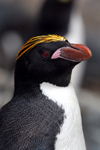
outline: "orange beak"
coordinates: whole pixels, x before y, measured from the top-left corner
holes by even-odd
[[[68,47],[64,47],[60,48],[54,52],[54,53],[51,58],[52,59],[62,58],[65,59],[76,62],[80,62],[88,59],[93,56],[92,55],[92,54],[89,48],[84,45],[80,44],[70,44],[70,48],[68,45]]]

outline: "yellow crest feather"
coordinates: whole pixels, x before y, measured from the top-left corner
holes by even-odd
[[[24,44],[20,51],[18,52],[16,60],[18,60],[24,53],[28,52],[38,44],[41,43],[45,42],[46,43],[53,42],[62,41],[66,41],[67,39],[62,36],[58,35],[52,35],[48,34],[50,35],[45,35],[37,36],[32,38]]]

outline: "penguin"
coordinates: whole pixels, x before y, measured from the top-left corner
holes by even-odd
[[[85,142],[82,128],[82,124],[80,110],[77,98],[73,88],[70,82],[72,70],[76,65],[82,61],[89,59],[92,55],[91,51],[85,45],[79,44],[74,44],[70,43],[67,39],[62,36],[58,35],[52,35],[43,35],[34,37],[30,39],[27,43],[23,45],[22,49],[18,52],[16,60],[15,73],[15,86],[13,98],[6,105],[1,108],[0,113],[0,150],[86,150]]]

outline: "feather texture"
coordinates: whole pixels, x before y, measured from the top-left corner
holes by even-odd
[[[80,110],[78,102],[76,95],[72,86],[70,85],[67,87],[59,87],[49,83],[42,83],[40,86],[43,94],[56,103],[63,109],[65,113],[64,114],[64,121],[61,127],[60,128],[60,133],[58,133],[56,137],[57,139],[55,145],[55,150],[86,150],[83,134],[82,127],[81,119]]]
[[[67,39],[62,36],[58,35],[52,35],[48,34],[50,35],[45,35],[37,36],[32,38],[24,44],[20,51],[18,52],[16,60],[17,60],[25,53],[29,51],[37,45],[37,44],[45,42],[46,43],[53,42],[62,41],[66,41]]]

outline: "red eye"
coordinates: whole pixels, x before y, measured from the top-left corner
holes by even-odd
[[[48,52],[43,52],[42,54],[44,58],[46,58],[50,56],[50,53]]]

